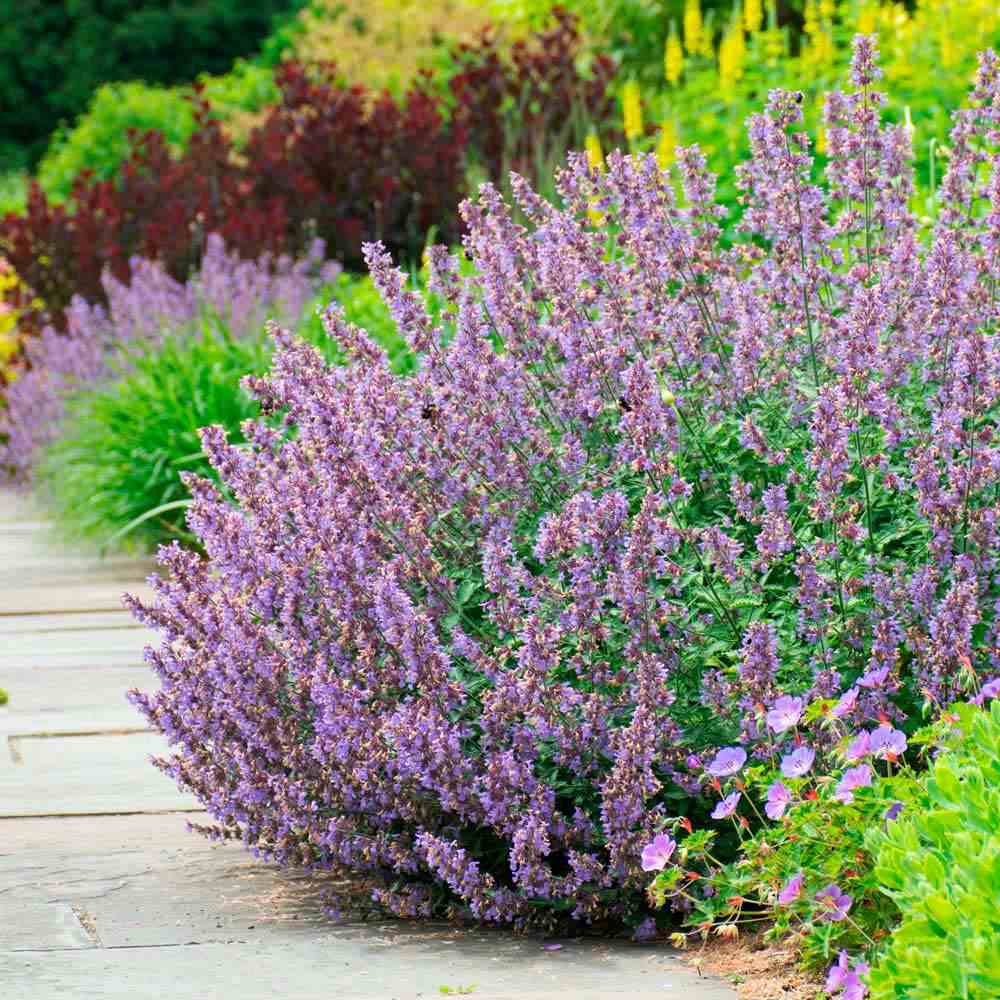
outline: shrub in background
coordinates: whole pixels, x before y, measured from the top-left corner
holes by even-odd
[[[352,83],[363,83],[376,90],[386,88],[397,94],[405,92],[425,69],[448,57],[448,50],[457,42],[472,42],[487,24],[488,16],[482,3],[475,0],[444,0],[431,4],[408,0],[387,0],[375,5],[353,0],[314,0],[302,9],[297,19],[300,30],[285,56],[307,63],[335,62],[346,80]]]
[[[553,169],[565,159],[566,150],[582,148],[588,132],[603,133],[606,142],[613,142],[620,134],[611,124],[616,116],[616,98],[611,86],[617,64],[604,54],[591,58],[585,72],[581,70],[582,43],[576,17],[556,7],[552,26],[526,39],[519,40],[507,49],[492,32],[486,31],[477,41],[459,46],[452,55],[455,66],[449,78],[449,89],[457,107],[454,113],[466,129],[473,155],[488,179],[505,186],[511,169],[532,181],[537,186],[551,181]]]
[[[190,328],[217,325],[235,340],[260,329],[268,317],[294,321],[300,317],[306,302],[335,277],[336,265],[323,263],[323,241],[316,241],[308,256],[298,260],[265,254],[255,261],[241,260],[216,233],[207,239],[201,270],[184,284],[178,283],[159,262],[136,259],[130,262],[131,283],[127,286],[107,271],[102,278],[108,308],[76,296],[66,313],[66,332],[47,327],[25,347],[29,367],[7,390],[6,405],[0,412],[0,473],[17,484],[29,483],[40,448],[57,435],[66,395],[134,364],[133,351],[143,352]],[[140,463],[137,474],[145,472]]]
[[[359,265],[361,241],[377,237],[408,259],[418,259],[432,227],[447,241],[458,235],[457,207],[464,189],[465,129],[448,121],[440,101],[420,82],[398,101],[387,93],[375,94],[359,85],[349,87],[336,83],[334,66],[309,69],[289,62],[277,71],[282,100],[254,133],[246,146],[247,180],[256,203],[283,205],[290,233],[314,231],[348,264]]]
[[[261,253],[303,252],[317,234],[348,261],[357,259],[361,239],[380,235],[401,254],[418,255],[431,224],[451,235],[462,186],[462,134],[445,121],[440,107],[427,93],[415,91],[402,105],[385,96],[372,103],[364,88],[340,89],[331,84],[313,82],[302,68],[288,63],[279,71],[283,100],[251,137],[244,155],[239,159],[203,96],[192,100],[196,127],[183,153],[174,157],[163,135],[154,130],[136,138],[133,151],[112,179],[98,181],[86,172],[77,177],[68,205],[55,205],[35,182],[24,215],[7,215],[0,226],[0,245],[23,282],[24,294],[44,301],[44,312],[28,311],[22,324],[29,330],[49,322],[60,328],[74,294],[93,302],[104,301],[103,273],[108,268],[118,281],[128,282],[132,258],[157,259],[175,280],[184,281],[199,264],[208,232],[218,232],[229,247],[249,259]]]
[[[76,0],[73,4],[36,0],[21,0],[7,8],[0,30],[0,154],[7,168],[30,166],[42,153],[50,135],[60,123],[76,118],[101,83],[140,80],[153,85],[193,81],[201,74],[226,72],[235,57],[252,55],[278,17],[293,15],[300,5],[296,0],[201,0],[197,3],[164,4],[158,0]]]
[[[160,766],[206,803],[217,836],[234,837],[278,862],[367,873],[376,883],[375,897],[398,914],[462,911],[484,922],[554,925],[566,920],[627,922],[648,933],[641,852],[663,818],[702,806],[706,763],[721,777],[744,760],[798,754],[796,768],[833,741],[818,718],[775,739],[765,720],[779,698],[836,699],[846,724],[871,729],[884,717],[905,737],[924,706],[948,705],[992,670],[997,602],[994,295],[1000,175],[989,148],[1000,113],[997,58],[984,55],[971,111],[958,113],[940,221],[930,246],[920,245],[908,203],[913,184],[905,129],[879,125],[874,42],[860,38],[852,71],[855,92],[827,98],[827,183],[816,186],[797,95],[778,91],[750,124],[753,157],[741,170],[743,243],[723,244],[714,181],[697,149],[681,150],[673,177],[649,158],[613,155],[600,173],[578,154],[560,180],[561,208],[514,182],[524,228],[491,186],[464,210],[471,275],[443,250],[432,251],[429,288],[444,305],[430,315],[379,246],[367,248],[372,275],[420,366],[401,379],[372,340],[331,316],[330,330],[354,363],[329,368],[316,351],[281,333],[271,378],[250,383],[265,410],[286,413],[287,427],[247,426],[248,446],[232,447],[216,427],[202,441],[226,492],[195,479],[188,521],[206,555],[166,548],[155,603],[130,602],[141,620],[163,631],[167,642],[148,654],[163,687],[135,701],[174,746]]]
[[[264,375],[271,362],[271,343],[260,320],[269,312],[266,295],[263,307],[237,322],[214,312],[200,313],[194,322],[170,320],[153,344],[144,341],[141,349],[129,352],[108,378],[70,393],[62,405],[63,413],[32,471],[34,487],[58,530],[75,541],[93,542],[104,548],[126,547],[149,550],[174,538],[194,542],[183,521],[190,494],[178,475],[183,471],[214,476],[200,445],[199,428],[210,425],[224,426],[234,442],[242,441],[243,421],[261,416],[256,402],[239,386],[245,374]],[[361,324],[386,349],[396,370],[408,370],[410,357],[370,279],[340,274],[321,293],[338,304],[346,321]],[[303,337],[324,351],[331,360],[341,360],[314,310],[308,307],[298,328]],[[151,304],[143,281],[130,295],[140,307]],[[283,313],[294,316],[298,296]]]

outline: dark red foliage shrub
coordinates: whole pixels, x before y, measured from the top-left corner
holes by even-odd
[[[105,299],[100,276],[106,267],[120,280],[128,281],[132,256],[158,260],[181,282],[198,266],[208,233],[220,233],[229,248],[246,257],[302,250],[316,235],[324,238],[333,254],[349,264],[361,264],[361,242],[378,238],[404,258],[419,254],[432,226],[441,240],[457,238],[457,207],[464,195],[464,126],[447,118],[442,100],[420,85],[401,101],[362,88],[337,86],[325,66],[312,73],[293,63],[279,69],[282,99],[251,137],[245,155],[237,156],[204,100],[195,95],[199,126],[183,155],[172,156],[162,135],[154,131],[136,138],[135,150],[113,180],[99,181],[85,172],[77,180],[68,206],[53,204],[35,183],[24,215],[9,214],[0,224],[0,250],[23,280],[21,308],[36,296],[44,302],[44,313],[29,311],[23,319],[27,332],[48,320],[61,327],[64,311],[76,293],[95,303]]]
[[[507,54],[502,51],[494,33],[487,29],[476,43],[462,45],[454,53],[462,68],[450,79],[450,89],[457,106],[456,115],[467,127],[470,146],[493,181],[502,181],[511,169],[538,183],[537,168],[553,155],[561,161],[567,148],[580,145],[586,131],[593,128],[612,144],[619,137],[613,123],[617,117],[611,85],[616,69],[615,61],[606,55],[597,55],[584,73],[579,66],[582,42],[576,16],[558,7],[553,13],[555,25],[529,39],[516,42]]]
[[[337,82],[331,65],[284,64],[277,72],[282,97],[238,156],[199,92],[193,96],[199,126],[184,153],[174,156],[159,132],[135,137],[135,149],[112,180],[100,181],[85,171],[77,180],[68,206],[54,205],[35,184],[24,215],[9,215],[0,222],[0,250],[23,280],[19,309],[39,297],[45,310],[28,310],[23,321],[26,333],[48,321],[62,327],[64,311],[76,293],[97,304],[105,299],[100,277],[107,267],[119,280],[128,281],[133,256],[159,260],[174,278],[183,282],[198,266],[208,233],[220,233],[228,247],[243,256],[302,251],[316,235],[348,266],[361,264],[361,243],[377,239],[403,260],[420,255],[431,229],[437,241],[452,242],[459,236],[458,205],[466,195],[470,148],[491,177],[500,181],[511,168],[536,181],[550,160],[562,160],[566,147],[583,140],[578,128],[611,120],[615,110],[609,87],[615,64],[599,56],[585,74],[579,70],[580,39],[574,17],[558,11],[554,27],[503,55],[491,33],[455,53],[461,68],[444,88],[425,73],[402,99]]]
[[[100,276],[107,267],[119,280],[128,281],[132,256],[160,260],[173,277],[183,282],[198,265],[208,233],[218,232],[232,249],[249,258],[286,249],[290,241],[284,204],[278,199],[255,199],[245,170],[234,163],[230,143],[210,114],[208,103],[195,94],[196,113],[199,126],[183,156],[173,158],[161,133],[153,131],[137,137],[133,154],[123,162],[116,178],[100,182],[84,171],[77,179],[67,206],[51,203],[36,182],[31,189],[24,215],[8,214],[0,225],[0,251],[9,260],[27,288],[20,290],[21,299],[41,298],[45,312],[28,311],[21,322],[29,330],[48,320],[61,327],[65,308],[77,293],[93,303],[105,300]]]
[[[429,76],[423,76],[402,100],[358,86],[345,87],[335,83],[335,69],[329,64],[307,68],[290,62],[277,71],[282,98],[265,123],[254,132],[246,149],[255,201],[267,204],[278,198],[287,208],[289,224],[296,233],[310,226],[345,263],[361,265],[360,243],[377,238],[408,259],[419,255],[433,226],[440,240],[451,241],[458,236],[458,205],[465,193],[465,130],[462,121],[446,119],[441,99],[428,89]]]

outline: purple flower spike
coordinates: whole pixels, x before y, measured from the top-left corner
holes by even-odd
[[[786,695],[778,698],[766,716],[767,724],[775,734],[781,734],[796,726],[801,718],[803,710],[803,699]]]
[[[815,751],[806,746],[801,746],[781,759],[781,773],[788,778],[797,778],[806,775],[812,767],[815,757]]]
[[[733,792],[721,800],[716,806],[711,815],[715,819],[724,819],[730,817],[735,812],[741,798],[741,793],[737,792]]]
[[[870,752],[875,756],[883,759],[890,756],[897,757],[903,754],[907,747],[907,740],[904,733],[888,725],[882,725],[870,734],[869,744]]]
[[[739,772],[745,763],[747,758],[746,751],[739,747],[728,747],[720,750],[706,768],[707,773],[719,778],[731,776]]]
[[[779,904],[786,906],[797,900],[800,896],[802,891],[804,880],[804,873],[799,872],[790,879],[782,889],[778,896],[778,900]]]
[[[872,780],[872,768],[866,763],[846,770],[837,786],[834,797],[838,801],[849,804],[854,798],[854,791],[862,787],[870,787]]]
[[[781,818],[792,801],[791,791],[781,781],[774,781],[768,789],[765,810],[766,815],[773,820],[777,820]]]
[[[845,919],[853,902],[853,898],[841,890],[835,883],[831,883],[816,894],[816,900],[820,908],[820,914],[819,919],[827,921],[837,922]]]
[[[648,844],[643,848],[641,856],[641,863],[644,871],[660,871],[667,865],[677,846],[675,841],[666,834],[660,833]]]

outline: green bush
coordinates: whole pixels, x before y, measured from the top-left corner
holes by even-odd
[[[124,356],[117,376],[96,389],[83,390],[69,400],[61,432],[47,448],[38,468],[38,491],[61,533],[75,542],[95,543],[101,547],[146,550],[177,536],[189,541],[183,522],[188,494],[178,475],[184,471],[215,477],[201,451],[198,428],[219,423],[239,442],[242,421],[259,415],[259,406],[239,386],[244,374],[265,375],[271,364],[271,345],[263,330],[256,336],[237,338],[217,323],[205,322],[200,328],[164,338],[159,346]],[[333,293],[349,321],[363,327],[387,349],[398,371],[412,364],[405,345],[370,280],[339,275]],[[327,337],[314,307],[296,331],[335,360],[336,347]]]
[[[1000,995],[1000,704],[994,702],[989,712],[975,712],[962,747],[937,759],[926,781],[926,800],[921,808],[909,811],[885,831],[874,831],[868,840],[877,853],[875,873],[903,916],[869,979],[872,1000],[943,1000],[992,1000]]]
[[[199,74],[227,72],[234,58],[254,54],[278,18],[292,14],[302,5],[298,0],[205,0],[165,4],[160,0],[76,0],[62,4],[46,0],[22,0],[6,6],[0,28],[0,160],[6,168],[29,166],[40,157],[54,128],[82,112],[99,84],[116,81],[141,80],[153,85],[194,81]]]
[[[175,152],[185,146],[196,127],[193,108],[180,89],[154,86],[139,82],[104,84],[98,88],[84,113],[72,128],[57,131],[38,169],[38,178],[44,190],[52,197],[63,199],[69,196],[75,179],[82,170],[89,169],[102,181],[114,176],[123,160],[128,158],[132,150],[130,130],[144,132],[153,129],[161,131]]]
[[[175,153],[183,150],[196,128],[194,110],[189,99],[191,88],[159,86],[134,81],[101,85],[95,93],[86,110],[71,129],[62,128],[56,132],[38,168],[38,180],[51,199],[62,200],[69,196],[75,179],[82,170],[89,169],[101,180],[112,178],[132,151],[131,130],[141,133],[151,130],[161,131]],[[271,68],[239,59],[230,72],[219,76],[202,75],[199,80],[214,116],[224,121],[239,112],[254,112],[277,100],[278,92]]]

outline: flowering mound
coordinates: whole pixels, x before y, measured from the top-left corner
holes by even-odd
[[[828,96],[826,184],[815,183],[797,95],[776,91],[750,125],[754,158],[741,169],[743,243],[722,245],[712,179],[697,148],[679,151],[675,179],[648,157],[611,156],[603,173],[576,155],[558,180],[564,206],[549,205],[513,179],[523,227],[490,185],[464,211],[469,269],[440,249],[430,253],[432,301],[428,310],[378,244],[366,247],[371,273],[421,365],[411,377],[393,375],[382,349],[331,311],[327,327],[353,361],[337,368],[283,331],[271,377],[251,382],[266,411],[287,413],[286,431],[264,422],[247,428],[250,448],[229,447],[218,428],[204,431],[204,445],[228,493],[196,480],[189,521],[207,555],[166,547],[156,603],[130,606],[166,640],[148,655],[163,688],[134,700],[176,748],[160,766],[198,796],[218,821],[212,829],[282,863],[365,873],[383,905],[404,916],[454,910],[487,922],[643,921],[643,852],[665,814],[708,815],[700,790],[749,758],[788,758],[799,775],[832,738],[824,725],[831,714],[858,727],[883,720],[905,730],[919,708],[974,689],[994,658],[998,508],[996,285],[1000,272],[1000,178],[986,152],[1000,120],[996,57],[984,55],[972,109],[958,113],[938,226],[925,244],[912,212],[907,130],[880,126],[873,41],[858,39],[851,94]]]
[[[220,236],[210,234],[200,271],[183,285],[172,279],[160,262],[133,258],[131,282],[125,285],[106,270],[102,280],[109,308],[75,297],[66,312],[66,332],[45,326],[39,337],[26,340],[25,351],[28,367],[6,390],[5,406],[0,409],[0,480],[7,478],[19,486],[29,482],[40,450],[57,433],[67,393],[97,382],[121,367],[130,348],[150,349],[169,336],[203,323],[223,329],[236,338],[259,330],[267,319],[277,316],[286,322],[300,319],[306,302],[340,270],[338,264],[324,264],[324,244],[317,240],[302,260],[266,254],[255,261],[243,260],[227,250]]]

